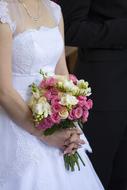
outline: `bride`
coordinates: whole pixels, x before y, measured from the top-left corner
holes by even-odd
[[[78,190],[103,190],[103,187],[94,170],[87,156],[85,151],[92,151],[84,135],[77,129],[69,130],[69,129],[56,132],[49,137],[45,137],[42,132],[34,128],[31,111],[29,109],[27,102],[30,96],[30,90],[28,86],[33,82],[39,81],[39,70],[42,69],[48,72],[64,75],[68,75],[65,59],[63,38],[64,38],[62,14],[59,6],[49,0],[0,0],[0,190]],[[85,163],[85,168],[80,162],[81,170],[73,172],[65,170],[63,158],[63,154],[67,153],[72,154],[77,148]]]

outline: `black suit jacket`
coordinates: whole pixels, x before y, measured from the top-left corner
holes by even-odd
[[[93,92],[94,108],[98,110],[127,110],[127,1],[125,0],[60,0],[59,2],[62,8],[65,24],[65,36],[67,45],[75,46],[79,46],[79,55],[78,62],[75,73],[77,74],[79,78],[84,78],[89,81],[91,86],[92,86]]]

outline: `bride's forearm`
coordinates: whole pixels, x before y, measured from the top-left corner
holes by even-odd
[[[27,104],[18,93],[17,91],[13,89],[8,89],[10,90],[6,90],[6,92],[1,92],[0,95],[0,104],[10,117],[16,124],[23,128],[30,133],[34,135],[38,135],[38,133],[37,129],[35,129],[33,121],[32,114]]]
[[[62,75],[66,75],[68,78],[69,74],[67,67],[66,60],[65,52],[65,48],[64,46],[63,51],[58,63],[57,64],[55,70],[55,74]],[[59,24],[59,29],[63,38],[63,42],[64,40],[64,27],[63,18],[61,18],[61,20]]]
[[[62,75],[66,75],[68,78],[69,73],[67,67],[66,62],[64,58],[62,58],[58,64],[56,66],[55,70],[55,74]]]

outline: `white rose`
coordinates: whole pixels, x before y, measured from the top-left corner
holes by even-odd
[[[47,103],[43,104],[43,113],[45,118],[49,115],[51,115],[51,108],[49,104],[50,103],[45,102]]]
[[[59,114],[62,120],[63,119],[67,119],[69,114],[68,110],[65,108],[61,109],[61,111],[59,113]]]
[[[75,105],[79,102],[78,101],[75,96],[73,96],[68,94],[64,96],[61,98],[60,104],[65,106],[69,106],[72,105],[70,106]]]
[[[41,103],[43,102],[36,104],[33,109],[33,112],[37,114],[42,115],[46,118],[50,113],[51,115],[51,109],[49,104],[45,102]]]
[[[37,104],[33,106],[33,113],[35,113],[41,115],[43,114],[43,104],[41,103],[37,103]]]

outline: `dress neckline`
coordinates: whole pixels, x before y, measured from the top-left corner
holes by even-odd
[[[44,29],[45,30],[53,30],[58,28],[58,25],[57,25],[53,27],[43,26],[43,25],[37,28],[29,28],[25,30],[22,32],[20,32],[16,35],[14,35],[13,40],[14,40],[23,35],[30,32],[38,32]]]

